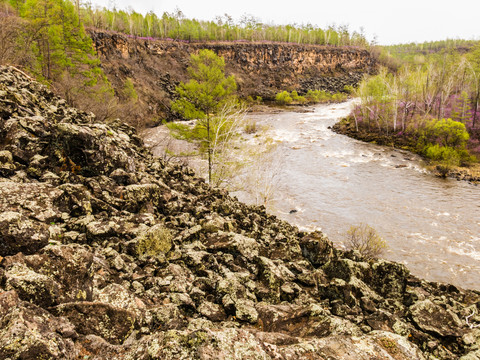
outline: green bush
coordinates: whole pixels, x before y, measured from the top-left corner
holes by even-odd
[[[137,254],[140,258],[149,256],[154,257],[158,256],[162,254],[166,254],[173,246],[172,239],[173,241],[173,236],[170,230],[166,228],[161,224],[159,224],[152,227],[146,232],[141,235],[137,238]]]
[[[293,90],[290,95],[294,102],[299,102],[297,103],[304,104],[306,102],[306,98],[303,96],[298,95],[297,91]]]
[[[306,95],[306,99],[307,98],[309,102],[315,103],[331,101],[330,100],[331,95],[322,90],[309,90]]]
[[[131,78],[127,78],[125,81],[123,91],[125,97],[131,100],[136,101],[138,100],[138,95],[135,89],[133,82]]]
[[[278,104],[283,105],[290,104],[293,100],[289,93],[286,91],[284,91],[277,94],[276,95],[275,100]]]
[[[289,104],[293,102],[302,104],[309,103],[317,103],[340,102],[347,100],[348,95],[344,93],[339,93],[331,94],[323,90],[308,90],[305,96],[298,95],[297,91],[294,90],[290,93],[284,91],[277,94],[275,99],[278,104],[282,105]]]
[[[450,168],[473,162],[476,160],[467,152],[466,145],[469,139],[469,135],[464,124],[450,119],[444,119],[438,120],[434,119],[427,123],[419,132],[420,135],[418,140],[417,149],[423,149],[423,155],[429,159],[439,163],[441,170],[446,174]]]
[[[336,93],[332,95],[331,99],[335,102],[341,102],[346,100],[347,99],[347,95],[343,93]]]
[[[345,244],[348,250],[355,250],[359,251],[362,255],[368,259],[375,258],[382,254],[387,247],[386,241],[382,239],[375,229],[370,226],[366,224],[361,224],[359,225],[352,225],[348,231],[346,235],[346,239]]]
[[[454,148],[447,146],[441,146],[436,144],[434,145],[430,145],[426,147],[425,152],[425,156],[430,159],[436,161],[444,162],[452,166],[458,166],[460,163],[460,154]]]
[[[425,134],[429,143],[433,144],[438,143],[446,147],[452,147],[456,149],[464,149],[469,139],[469,135],[464,124],[460,122],[449,119],[433,120],[428,123],[425,128]]]
[[[355,88],[353,86],[349,85],[345,85],[343,91],[347,94],[353,94],[355,90]]]

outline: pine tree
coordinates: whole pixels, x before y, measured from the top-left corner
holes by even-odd
[[[206,126],[206,143],[208,156],[209,172],[209,183],[212,178],[212,159],[210,118],[221,110],[224,105],[234,97],[233,93],[236,89],[236,83],[233,76],[226,78],[224,73],[225,63],[223,57],[220,57],[210,50],[205,49],[200,51],[198,55],[191,54],[191,66],[187,69],[192,79],[187,83],[181,83],[176,89],[179,99],[172,104],[172,109],[186,118],[193,119],[198,119]]]
[[[58,80],[66,70],[72,75],[81,74],[85,79],[86,85],[94,85],[101,74],[99,66],[99,61],[95,56],[92,40],[87,36],[75,10],[73,3],[65,0],[28,0],[24,3],[13,1],[12,5],[18,8],[21,16],[27,20],[29,25],[28,32],[33,36],[33,49],[36,55],[38,63],[37,74],[49,81]]]

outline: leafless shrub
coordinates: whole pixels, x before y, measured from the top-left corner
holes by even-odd
[[[346,235],[345,246],[350,250],[358,250],[362,255],[368,259],[375,258],[381,255],[387,246],[386,242],[380,236],[375,229],[368,225],[363,223],[359,225],[352,225],[348,231]]]

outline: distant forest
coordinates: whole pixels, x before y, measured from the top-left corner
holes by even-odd
[[[243,15],[237,23],[230,15],[217,16],[214,21],[206,21],[186,18],[180,9],[172,13],[165,12],[160,16],[152,12],[143,15],[132,10],[127,11],[94,7],[90,5],[80,7],[80,18],[85,25],[101,29],[121,32],[132,36],[189,41],[266,41],[339,46],[366,46],[368,43],[363,33],[349,30],[348,26],[330,26],[324,29],[310,24],[302,25],[293,24],[285,25],[265,24],[252,15]]]

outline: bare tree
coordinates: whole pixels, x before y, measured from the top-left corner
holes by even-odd
[[[385,241],[381,238],[374,228],[366,224],[363,223],[357,226],[351,226],[346,235],[346,245],[347,249],[352,250],[358,250],[361,254],[367,258],[375,258],[382,254],[387,245]]]

